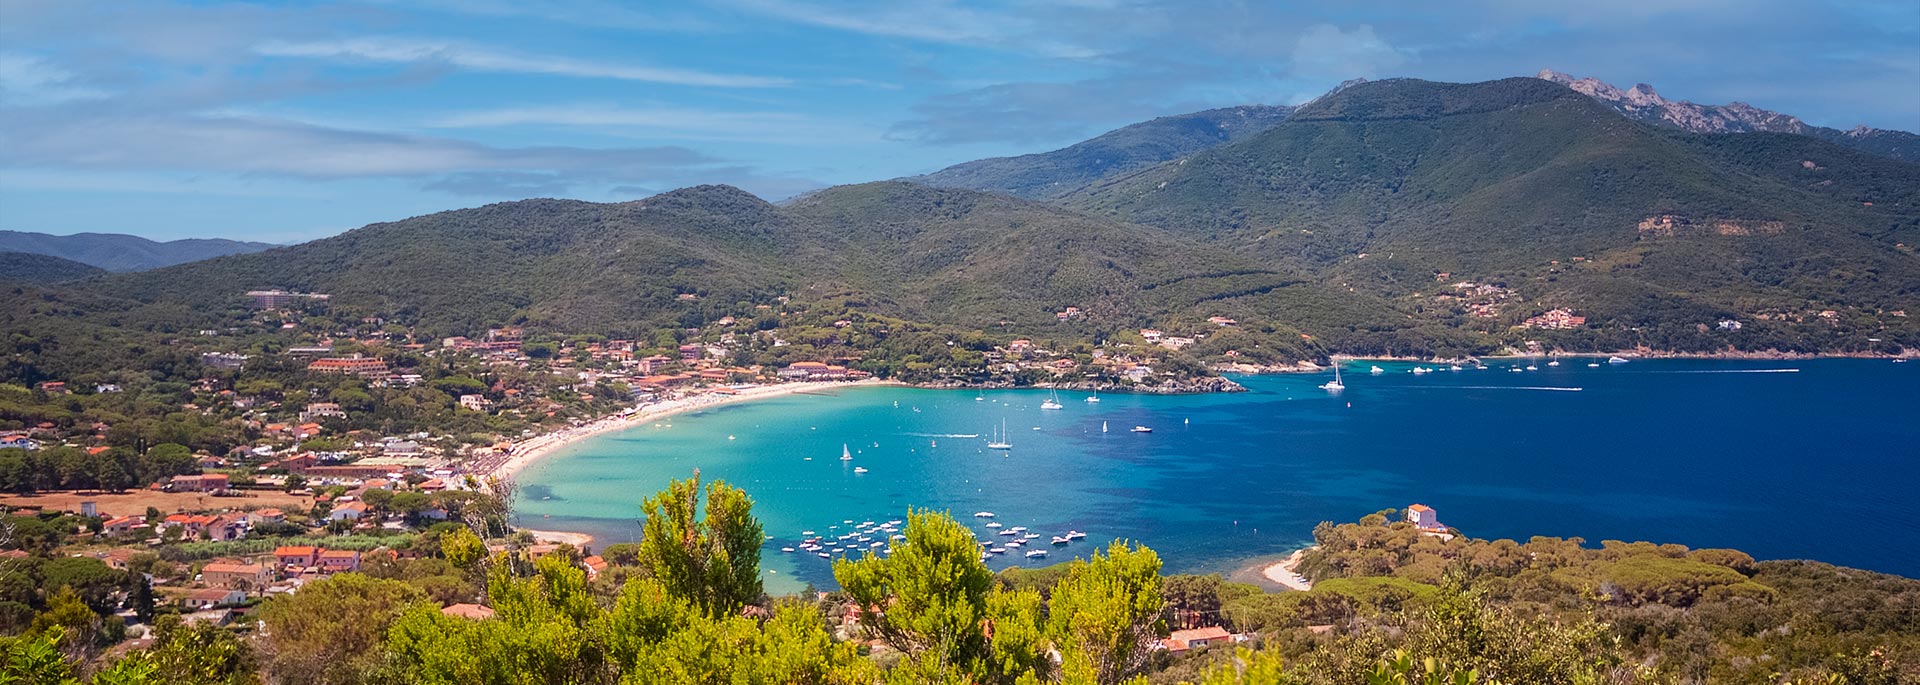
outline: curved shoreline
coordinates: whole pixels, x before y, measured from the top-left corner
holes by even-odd
[[[695,410],[807,392],[840,388],[901,386],[897,382],[881,380],[860,381],[809,381],[737,388],[731,393],[708,392],[644,406],[629,414],[606,417],[578,426],[538,436],[515,444],[510,458],[485,474],[504,479],[510,479],[535,462],[563,448],[594,436],[640,426],[650,422]]]

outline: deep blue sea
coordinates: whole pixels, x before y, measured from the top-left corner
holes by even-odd
[[[1745,361],[1647,360],[1589,368],[1589,358],[1564,358],[1560,366],[1512,372],[1527,361],[1493,360],[1490,369],[1412,375],[1412,364],[1358,361],[1347,365],[1344,393],[1318,389],[1331,374],[1243,377],[1248,393],[1180,396],[1061,394],[1062,410],[1042,411],[1049,390],[970,391],[864,387],[723,406],[580,442],[522,472],[521,524],[529,528],[591,532],[601,545],[635,539],[640,498],[694,472],[743,487],[772,539],[763,556],[770,590],[832,584],[825,559],[782,551],[806,531],[838,534],[862,522],[903,519],[908,506],[948,510],[977,527],[976,510],[1048,536],[1077,528],[1089,538],[1060,550],[1044,561],[996,556],[995,566],[1053,563],[1117,537],[1144,542],[1160,552],[1170,571],[1231,571],[1254,557],[1284,553],[1307,542],[1316,522],[1353,520],[1380,509],[1424,502],[1446,523],[1476,537],[1525,539],[1534,535],[1631,540],[1743,549],[1761,559],[1806,558],[1920,578],[1920,364],[1873,360]],[[1014,449],[991,451],[985,445],[1004,420]]]

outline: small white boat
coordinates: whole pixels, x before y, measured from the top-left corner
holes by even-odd
[[[1451,365],[1448,370],[1455,372],[1461,371],[1464,369],[1458,365]]]
[[[1140,425],[1137,425],[1131,429],[1131,432],[1140,433],[1150,433],[1154,430],[1152,428]]]
[[[1552,367],[1556,367],[1560,366],[1560,362],[1557,360],[1552,360],[1546,365]]]
[[[736,440],[736,438],[734,435],[730,435],[726,438],[730,441]]]
[[[1527,371],[1535,371],[1539,370],[1537,366],[1529,364],[1531,365],[1526,366],[1525,369]]]
[[[1345,386],[1341,379],[1340,366],[1337,360],[1333,360],[1333,365],[1335,376],[1333,380],[1318,386],[1322,389],[1332,392],[1336,392],[1344,390]]]
[[[1018,533],[1023,533],[1028,530],[1025,526],[1015,526],[1008,529],[1009,530]]]
[[[1410,371],[1415,375],[1422,375],[1430,372],[1429,368],[1417,366]]]
[[[1027,558],[1042,558],[1048,556],[1048,551],[1043,549],[1035,549],[1025,552],[1024,556]]]
[[[1023,540],[1015,540],[1005,543],[1006,547],[1011,549],[1021,547],[1025,544]]]
[[[995,450],[1010,450],[1012,446],[1009,437],[1005,435],[1005,423],[1003,419],[1003,423],[998,433],[987,443],[987,448]]]
[[[1047,400],[1043,401],[1040,407],[1043,410],[1060,410],[1065,407],[1058,401],[1057,392],[1056,390],[1053,395]]]
[[[795,552],[795,548],[791,547],[782,547],[781,550],[784,553],[790,553]]]
[[[983,526],[990,529],[1000,528],[1004,525],[997,522],[989,522]]]
[[[1089,396],[1085,398],[1085,402],[1090,403],[1097,403],[1101,401],[1098,396]]]
[[[1370,368],[1370,373],[1373,375],[1378,375],[1383,374],[1385,370],[1381,367],[1375,365]]]
[[[1102,430],[1101,428],[1102,433],[1106,433],[1109,431],[1108,422],[1103,420],[1102,425]]]
[[[1086,533],[1075,530],[1071,530],[1064,536],[1069,540],[1076,540],[1086,538]]]
[[[1053,536],[1051,539],[1051,543],[1055,545],[1064,545],[1068,544],[1072,541],[1064,536]]]
[[[819,552],[815,554],[821,558],[831,558],[830,554],[826,552]]]
[[[1606,361],[1610,364],[1623,364],[1628,363],[1629,360],[1618,356],[1612,356]]]
[[[993,554],[1004,554],[1007,550],[1001,547],[992,547],[987,550]]]
[[[843,444],[843,454],[839,460],[846,461],[851,461],[853,457],[852,456],[849,447],[845,444]]]
[[[1587,367],[1592,368],[1597,368],[1601,365],[1600,364],[1596,362],[1594,363],[1589,363],[1588,362]]]
[[[996,534],[1003,536],[1012,536],[1017,534],[1013,531],[1009,530],[1001,530]]]
[[[995,513],[986,511],[981,511],[973,514],[974,517],[979,518],[995,518]]]
[[[864,474],[869,472],[868,468],[862,467],[855,467],[852,471],[856,474]]]

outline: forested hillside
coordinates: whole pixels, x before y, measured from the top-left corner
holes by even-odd
[[[74,261],[46,255],[17,252],[0,252],[0,282],[53,283],[75,280],[102,273],[101,269]]]
[[[1010,157],[985,159],[954,165],[933,173],[902,179],[934,186],[1001,192],[1022,197],[1039,199],[1059,197],[1092,182],[1176,158],[1263,131],[1285,119],[1294,108],[1287,106],[1246,105],[1164,117],[1130,125],[1055,151]]]
[[[59,257],[111,271],[136,271],[200,260],[223,255],[256,252],[272,248],[272,244],[221,239],[188,239],[162,242],[131,235],[91,233],[64,235],[11,231],[0,231],[0,251],[15,251]]]
[[[1880,158],[1801,136],[1778,134],[1702,135],[1663,131],[1623,119],[1606,107],[1558,85],[1533,78],[1448,85],[1401,79],[1360,84],[1301,108],[1288,121],[1256,136],[1083,189],[1062,202],[1118,219],[1140,222],[1318,275],[1323,280],[1430,309],[1415,297],[1460,280],[1500,283],[1549,304],[1591,311],[1590,320],[1627,324],[1695,323],[1765,314],[1793,320],[1836,309],[1873,317],[1863,325],[1913,332],[1898,312],[1920,299],[1920,265],[1910,248],[1920,236],[1920,166]]]

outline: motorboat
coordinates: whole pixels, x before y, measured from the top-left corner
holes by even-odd
[[[1370,373],[1373,375],[1379,375],[1383,374],[1385,370],[1381,367],[1375,365],[1370,368]]]
[[[1035,549],[1024,552],[1024,557],[1029,558],[1043,558],[1048,556],[1048,551],[1043,549]]]
[[[862,467],[855,467],[852,471],[856,474],[864,474],[869,472],[868,468]]]
[[[1051,544],[1056,545],[1064,545],[1068,544],[1072,541],[1064,536],[1060,536],[1056,535],[1051,538]]]
[[[1140,425],[1137,425],[1130,430],[1135,433],[1149,433],[1154,432],[1152,428]]]
[[[1629,360],[1618,356],[1612,356],[1606,361],[1610,364],[1623,364],[1628,363]]]
[[[995,516],[994,512],[985,511],[981,511],[973,514],[974,518],[994,518]]]
[[[1086,533],[1075,530],[1071,530],[1064,536],[1070,540],[1078,540],[1086,537]]]

